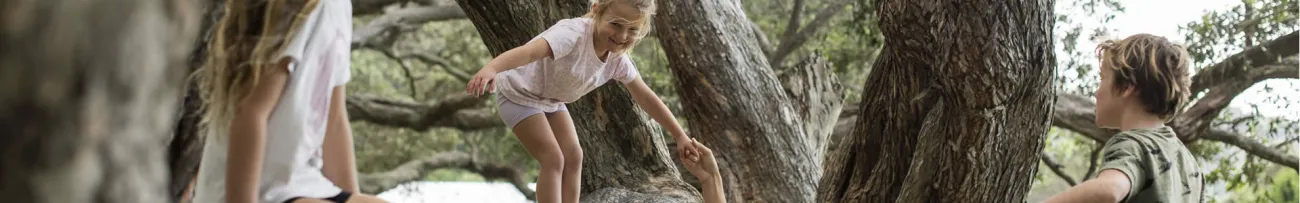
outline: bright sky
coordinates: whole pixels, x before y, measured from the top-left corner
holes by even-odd
[[[1238,0],[1127,0],[1120,3],[1126,8],[1126,12],[1119,14],[1105,26],[1114,31],[1113,36],[1120,38],[1139,33],[1148,33],[1165,37],[1178,42],[1183,42],[1185,38],[1183,33],[1179,31],[1178,26],[1197,20],[1208,10],[1225,10],[1242,3]],[[1239,110],[1252,110],[1251,104],[1257,104],[1262,115],[1271,117],[1278,116],[1296,119],[1300,117],[1300,100],[1287,102],[1277,101],[1266,101],[1268,97],[1278,95],[1300,95],[1300,85],[1294,84],[1296,80],[1284,80],[1274,79],[1257,84],[1239,95],[1229,106]],[[1079,17],[1075,17],[1077,23],[1084,23],[1084,30],[1088,31],[1097,25],[1096,21],[1082,19],[1082,11],[1078,10]],[[1079,50],[1091,50],[1096,44],[1086,40],[1087,34],[1085,31],[1084,40],[1080,40]],[[1058,12],[1067,12],[1062,8],[1069,8],[1068,1],[1058,1]],[[1271,94],[1262,91],[1266,85],[1274,90]],[[1287,108],[1287,103],[1294,104],[1297,108]]]

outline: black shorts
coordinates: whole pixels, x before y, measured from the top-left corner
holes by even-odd
[[[343,191],[338,194],[332,197],[326,198],[324,200],[333,202],[338,203],[345,203],[350,198],[352,194],[346,191]],[[295,197],[287,200],[283,203],[291,203],[303,197]]]

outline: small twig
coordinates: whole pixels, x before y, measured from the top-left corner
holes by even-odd
[[[416,81],[412,74],[410,67],[400,58],[395,56],[390,50],[374,49],[380,52],[387,57],[396,61],[403,70],[405,75],[408,80],[408,85],[410,96],[414,99],[419,100],[417,92]]]
[[[463,82],[469,82],[470,77],[467,73],[461,72],[453,67],[450,62],[440,57],[423,54],[411,54],[404,56],[399,57],[401,58],[414,58],[423,62],[427,64],[434,65],[440,67],[455,78]]]
[[[1088,162],[1089,162],[1089,167],[1086,173],[1082,176],[1081,180],[1085,181],[1089,179],[1095,173],[1099,163],[1097,159],[1100,153],[1103,148],[1102,143],[1094,142],[1096,146],[1094,146],[1094,150],[1090,154]]]
[[[1043,158],[1041,159],[1044,164],[1048,166],[1051,170],[1068,184],[1071,186],[1077,185],[1077,182],[1071,177],[1063,171],[1063,166],[1057,162],[1054,158],[1045,153],[1040,154]]]

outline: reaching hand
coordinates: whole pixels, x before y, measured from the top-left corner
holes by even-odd
[[[676,147],[679,154],[680,158],[684,160],[689,159],[689,160],[698,161],[699,157],[699,149],[693,144],[691,144],[695,141],[691,138],[686,138],[686,136],[680,136],[676,141],[677,145]]]
[[[716,160],[711,150],[693,139],[685,144],[678,144],[681,145],[689,145],[698,150],[699,152],[698,156],[690,159],[683,157],[681,161],[690,173],[702,181],[708,181],[706,180],[719,181],[713,178],[720,177],[720,173],[716,163]]]
[[[472,78],[467,85],[466,92],[473,96],[477,97],[490,92],[495,88],[494,80],[496,76],[496,72],[488,68],[484,68],[477,72]]]

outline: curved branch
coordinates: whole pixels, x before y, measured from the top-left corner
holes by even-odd
[[[1217,129],[1207,131],[1203,137],[1208,140],[1213,140],[1236,146],[1251,154],[1270,161],[1296,170],[1300,164],[1300,160],[1295,155],[1282,152],[1282,151],[1246,137],[1240,134]]]
[[[413,102],[382,99],[372,96],[348,95],[346,105],[350,120],[359,120],[381,125],[406,128],[421,131],[437,127],[448,127],[463,130],[474,130],[493,127],[505,126],[496,115],[495,108],[488,107],[474,108],[481,104],[484,97],[475,98],[465,94],[456,94],[447,97],[435,104],[421,104]]]
[[[1292,56],[1297,54],[1298,50],[1297,44],[1300,44],[1300,40],[1297,36],[1297,32],[1293,32],[1275,39],[1247,49],[1228,57],[1222,61],[1201,70],[1192,78],[1191,92],[1195,95],[1211,87],[1220,85],[1221,83],[1240,80],[1240,78],[1248,72],[1248,69],[1276,63],[1285,56]],[[1291,72],[1290,76],[1295,76],[1295,66],[1291,66]]]
[[[1236,72],[1217,72],[1217,74],[1232,75],[1237,75],[1229,81],[1222,81],[1211,87],[1207,93],[1183,113],[1173,120],[1173,125],[1183,141],[1191,141],[1197,139],[1199,134],[1207,129],[1212,121],[1240,94],[1253,85],[1263,80],[1275,78],[1296,78],[1296,66],[1299,64],[1296,57],[1289,57],[1280,61],[1274,61],[1274,63]]]
[[[389,171],[360,175],[359,180],[363,193],[376,194],[394,188],[400,184],[423,179],[427,174],[437,169],[450,168],[458,168],[479,174],[488,180],[504,180],[510,183],[529,200],[535,200],[535,192],[527,186],[527,182],[521,169],[504,164],[488,162],[474,159],[471,155],[461,152],[444,152],[428,157],[409,161]]]
[[[1067,183],[1071,186],[1077,185],[1077,180],[1071,177],[1063,170],[1064,166],[1055,160],[1055,158],[1045,153],[1041,153],[1042,161],[1051,171],[1057,175]]]
[[[467,19],[466,13],[456,4],[449,4],[445,5],[431,5],[403,8],[387,12],[380,16],[372,20],[364,26],[356,29],[353,36],[352,43],[352,47],[358,47],[384,40],[381,36],[388,32],[397,32],[405,28],[415,28],[425,23],[436,21],[460,19]]]

